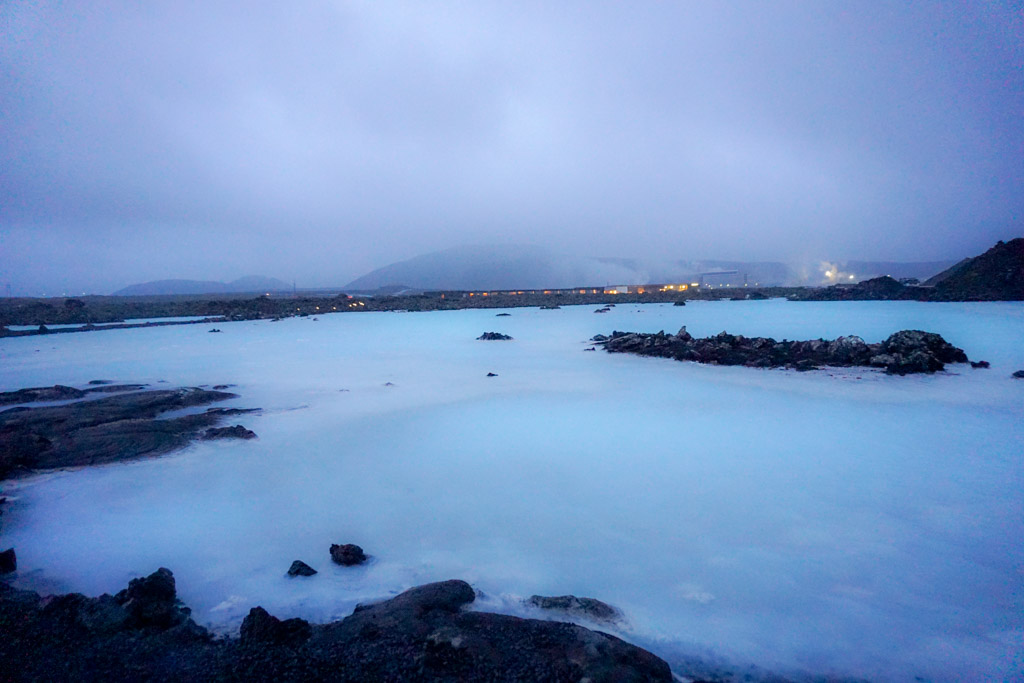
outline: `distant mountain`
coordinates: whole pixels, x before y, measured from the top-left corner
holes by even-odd
[[[131,285],[113,293],[113,296],[151,296],[185,294],[243,293],[248,292],[270,292],[291,290],[293,286],[275,278],[260,276],[247,276],[227,283],[214,281],[181,280],[175,279],[154,281]]]
[[[845,264],[818,262],[811,264],[790,264],[779,262],[750,262],[711,260],[647,260],[624,258],[593,258],[561,254],[532,246],[474,246],[455,248],[423,255],[375,270],[347,284],[346,291],[376,291],[382,288],[423,290],[440,289],[462,290],[469,289],[559,288],[609,285],[695,282],[702,281],[712,285],[757,286],[817,285],[860,280],[885,275],[901,278],[926,278],[949,266],[954,262],[907,263],[851,261]]]
[[[416,289],[452,289],[568,288],[581,285],[627,283],[632,275],[630,270],[615,264],[603,263],[595,259],[558,254],[538,247],[520,246],[473,246],[459,247],[423,255],[377,269],[345,285],[345,291],[367,291],[395,285]]]
[[[1024,238],[1017,238],[1007,242],[1001,241],[981,255],[963,260],[924,283],[935,287],[935,298],[954,300],[1024,300]]]

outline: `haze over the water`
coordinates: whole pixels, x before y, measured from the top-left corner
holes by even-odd
[[[1024,232],[1024,10],[1015,2],[645,3],[431,2],[274,3],[4,3],[0,13],[0,293],[109,292],[134,282],[171,278],[230,281],[256,272],[311,287],[343,284],[392,262],[467,244],[530,244],[581,256],[653,259],[820,260],[937,260],[962,258]]]

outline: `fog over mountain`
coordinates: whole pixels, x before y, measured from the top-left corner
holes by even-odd
[[[335,2],[277,3],[170,2],[65,4],[44,1],[0,6],[0,293],[112,292],[133,283],[166,279],[229,280],[251,273],[269,273],[302,287],[335,286],[392,263],[468,244],[531,245],[584,258],[624,258],[642,262],[702,258],[789,263],[959,260],[1024,233],[1024,18],[1016,2],[658,3]]]
[[[292,285],[275,278],[260,276],[247,276],[227,283],[214,281],[176,280],[164,280],[135,284],[114,292],[114,296],[137,296],[183,294],[224,293],[269,292],[292,290]]]
[[[859,280],[886,274],[896,277],[927,278],[952,265],[951,261],[922,263],[862,262],[831,264],[826,262],[800,263],[652,259],[592,258],[561,254],[535,246],[493,246],[455,248],[427,254],[377,269],[345,285],[346,290],[372,290],[399,285],[418,289],[464,289],[568,288],[578,286],[691,282],[696,279],[715,284],[752,285],[818,285],[850,280]]]

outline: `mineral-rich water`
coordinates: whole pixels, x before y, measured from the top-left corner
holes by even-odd
[[[736,301],[617,307],[600,316],[590,306],[558,310],[518,309],[412,313],[352,313],[269,322],[218,323],[223,335],[197,325],[0,339],[0,389],[105,379],[168,386],[231,383],[241,398],[226,404],[264,409],[236,419],[259,434],[259,441],[204,442],[161,458],[52,474],[2,485],[14,502],[3,518],[0,546],[18,549],[18,585],[45,591],[112,592],[163,565],[175,571],[180,595],[203,625],[230,633],[257,603],[278,616],[324,621],[345,616],[357,605],[429,581],[463,577],[483,593],[479,607],[537,617],[517,601],[532,594],[594,596],[622,608],[628,622],[618,633],[676,663],[696,654],[740,667],[751,663],[786,674],[821,673],[889,680],[1010,679],[1024,675],[1024,382],[1009,375],[1024,366],[1024,305],[982,303]],[[936,376],[891,377],[866,368],[804,372],[708,366],[584,350],[591,335],[619,330],[675,332],[682,324],[696,337],[728,332],[799,339],[855,334],[872,343],[904,328],[935,331],[992,369],[955,365]],[[359,543],[373,559],[355,569],[333,566],[327,553],[331,543]],[[314,578],[288,579],[284,573],[295,558],[320,570]],[[485,330],[512,334],[514,341],[475,341]]]

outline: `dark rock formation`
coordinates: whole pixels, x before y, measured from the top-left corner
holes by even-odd
[[[685,300],[678,300],[673,303],[673,306],[679,307],[683,306],[687,305],[686,304]]]
[[[241,425],[236,425],[228,427],[215,427],[206,429],[201,438],[204,440],[212,440],[228,438],[249,439],[254,439],[258,437],[254,432]]]
[[[605,313],[610,312],[611,309],[607,307],[601,307],[603,308],[595,309],[594,313]]]
[[[220,333],[223,331],[217,328],[213,328],[208,331],[210,333]]]
[[[1024,370],[1018,370],[1020,371],[1015,371],[1012,375],[1013,378],[1020,379],[1024,379]]]
[[[990,362],[982,360],[980,361],[971,361],[970,364],[972,368],[979,369],[984,369],[990,367]]]
[[[0,412],[0,480],[19,469],[45,469],[96,464],[162,454],[182,447],[237,409],[217,410],[165,419],[157,419],[162,413],[195,407],[236,397],[236,394],[192,388],[142,391],[116,394],[96,400],[80,401],[57,406],[19,407]]]
[[[87,394],[83,391],[69,386],[57,385],[51,387],[30,388],[9,392],[0,392],[0,405],[7,405],[47,401],[71,400],[82,398]]]
[[[92,380],[87,383],[90,385],[108,385],[114,383],[110,380],[106,380],[98,379],[96,380]]]
[[[0,574],[14,572],[17,568],[17,563],[16,554],[13,547],[0,552]]]
[[[506,317],[511,315],[510,313],[504,312],[502,313],[496,314],[496,317]]]
[[[1018,238],[1005,242],[1001,241],[983,254],[963,261],[928,280],[926,284],[934,287],[934,294],[931,298],[937,300],[1024,300],[1024,238]]]
[[[684,327],[675,335],[613,332],[611,337],[595,336],[592,341],[604,345],[608,352],[621,352],[721,365],[742,365],[750,367],[788,367],[800,370],[809,370],[824,366],[859,366],[883,368],[890,374],[932,373],[943,369],[946,363],[968,363],[966,353],[946,342],[940,335],[914,330],[899,331],[880,344],[868,344],[856,336],[840,337],[834,340],[778,341],[771,338],[749,338],[724,332],[709,338],[693,338]]]
[[[620,619],[622,615],[616,608],[594,598],[578,597],[570,595],[550,597],[534,595],[527,602],[531,605],[542,609],[563,612],[570,615],[598,621],[611,622]]]
[[[890,276],[881,276],[850,285],[835,285],[825,288],[809,289],[789,297],[794,300],[813,301],[874,300],[910,300],[927,298],[928,292],[922,288],[906,286]]]
[[[367,557],[360,546],[352,544],[346,544],[340,545],[336,544],[332,544],[330,548],[330,555],[333,562],[345,566],[351,566],[360,564],[366,561]]]
[[[317,571],[305,563],[299,560],[294,560],[286,574],[289,576],[301,576],[306,577],[316,575]]]
[[[488,372],[486,376],[489,377],[494,377],[498,376],[497,374],[492,372]]]
[[[283,621],[271,615],[260,606],[253,608],[241,624],[240,633],[240,639],[243,644],[256,644],[260,645],[275,644],[299,644],[309,639],[312,634],[312,628],[309,623],[304,620],[297,618],[288,619]]]
[[[127,589],[120,592],[114,597],[115,602],[125,610],[128,616],[128,625],[137,628],[152,627],[163,630],[189,622],[190,610],[181,606],[176,597],[176,585],[172,572],[165,568],[161,568],[149,576],[131,580]]]
[[[512,340],[511,336],[500,333],[494,332],[486,332],[476,339],[478,340]]]
[[[350,617],[325,625],[311,625],[300,619],[279,620],[258,606],[244,619],[239,639],[213,639],[189,618],[189,610],[177,603],[172,573],[162,570],[144,579],[137,579],[119,595],[90,598],[76,594],[45,598],[0,584],[0,675],[6,681],[88,680],[93,681],[210,681],[233,680],[274,681],[546,681],[554,683],[672,681],[668,665],[654,655],[614,637],[568,623],[526,619],[462,609],[475,600],[473,589],[463,581],[447,581],[413,588],[388,601],[360,607]]]

